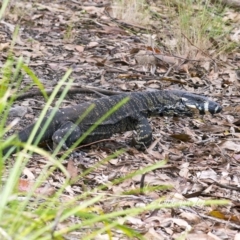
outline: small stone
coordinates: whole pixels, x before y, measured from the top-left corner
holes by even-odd
[[[9,112],[9,116],[12,117],[23,117],[27,112],[27,107],[21,106],[15,106],[11,108]]]

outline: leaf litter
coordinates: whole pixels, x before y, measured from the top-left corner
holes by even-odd
[[[229,199],[231,204],[224,206],[207,206],[183,207],[171,209],[164,208],[154,211],[146,211],[139,215],[127,218],[124,223],[136,230],[148,239],[174,239],[188,232],[188,239],[227,239],[239,238],[238,232],[240,228],[239,213],[240,134],[239,129],[239,78],[236,69],[240,68],[239,52],[223,53],[213,58],[210,51],[193,48],[196,53],[194,58],[188,53],[180,55],[169,50],[177,44],[177,39],[172,36],[166,23],[157,29],[152,25],[145,27],[138,24],[112,18],[107,12],[110,3],[99,5],[98,1],[56,1],[36,3],[18,1],[10,6],[4,20],[0,22],[0,48],[1,52],[0,63],[6,61],[11,43],[11,37],[17,24],[20,28],[13,51],[15,57],[22,56],[47,89],[53,88],[69,68],[73,69],[72,77],[76,86],[83,87],[94,87],[114,91],[140,91],[152,88],[161,89],[182,89],[199,94],[204,94],[221,103],[224,108],[222,113],[213,117],[209,115],[202,117],[197,115],[193,118],[155,118],[150,120],[153,131],[154,141],[147,151],[140,152],[130,146],[132,132],[113,136],[111,141],[98,143],[84,148],[85,154],[78,159],[65,161],[64,165],[72,181],[67,187],[61,198],[73,197],[86,191],[90,191],[100,185],[105,185],[104,190],[97,190],[111,197],[97,206],[107,213],[113,211],[147,204],[156,199],[164,197],[165,201],[175,202],[188,200],[195,201],[214,199]],[[48,160],[34,154],[22,174],[23,178],[19,180],[19,191],[28,192]],[[27,107],[28,111],[10,132],[18,131],[34,121],[44,106],[44,100],[39,96],[16,101],[16,105]],[[35,190],[36,194],[51,195],[65,183],[66,176],[60,171],[56,170],[49,178],[48,182],[44,182]],[[164,159],[168,162],[163,167],[147,173],[142,184],[142,175],[137,175],[117,184],[112,184],[111,181]],[[233,21],[234,25],[228,41],[239,42],[239,12],[229,9],[223,21]],[[60,107],[69,106],[96,98],[96,94],[81,94],[68,94]],[[121,147],[126,147],[127,151],[107,162],[99,163]],[[22,89],[30,83],[29,76],[23,75]],[[140,193],[141,185],[158,188]],[[88,174],[79,178],[80,174],[89,168],[93,168]],[[114,232],[114,239],[119,239],[122,233]],[[95,239],[109,239],[103,233]],[[153,46],[153,42],[158,43],[164,42],[161,47]],[[162,13],[166,22],[165,4]],[[32,86],[29,91],[37,90],[36,86]],[[160,10],[155,3],[156,10]],[[81,229],[76,234],[81,234]],[[122,196],[117,198],[115,194]],[[59,228],[63,227],[60,223]]]

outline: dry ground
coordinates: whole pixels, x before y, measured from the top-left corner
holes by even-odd
[[[226,54],[221,54],[214,58],[207,56],[199,50],[193,61],[187,61],[187,56],[176,58],[177,53],[170,52],[165,43],[170,37],[167,17],[159,32],[156,25],[147,27],[111,18],[111,5],[104,1],[24,1],[11,1],[4,19],[0,24],[0,67],[6,61],[14,27],[18,24],[20,28],[13,53],[14,57],[22,56],[47,89],[54,88],[69,67],[73,69],[74,87],[93,87],[115,91],[142,91],[150,88],[163,89],[182,89],[201,94],[205,94],[223,105],[223,111],[215,116],[207,115],[203,117],[197,115],[192,118],[159,118],[151,119],[151,124],[154,131],[154,143],[145,153],[129,147],[132,132],[115,136],[109,141],[84,148],[85,156],[65,164],[70,174],[74,175],[79,174],[111,154],[117,149],[128,146],[128,151],[100,166],[86,176],[67,188],[63,197],[73,197],[85,191],[90,191],[101,184],[106,184],[105,192],[111,195],[121,195],[118,201],[103,203],[101,207],[106,213],[118,208],[129,208],[138,204],[144,204],[160,197],[165,197],[166,201],[185,201],[189,199],[195,201],[213,199],[229,199],[231,204],[224,206],[202,206],[167,209],[144,213],[134,218],[129,218],[127,224],[140,232],[148,239],[174,239],[186,230],[190,230],[188,239],[233,239],[240,230],[239,200],[240,196],[240,169],[239,92],[239,76],[237,70],[240,66],[240,53],[236,51]],[[111,180],[164,159],[169,160],[165,166],[147,174],[144,181],[145,186],[173,186],[166,190],[156,190],[143,195],[138,193],[142,176],[137,176],[113,186],[107,183]],[[28,96],[14,104],[26,107],[27,111],[14,130],[19,130],[36,120],[40,111],[44,105],[44,99],[40,96]],[[24,177],[33,181],[41,171],[47,161],[38,155],[34,155],[23,172]],[[60,107],[69,106],[98,97],[96,94],[70,93],[64,100]],[[58,188],[65,180],[61,172],[56,171],[48,181],[50,191]],[[155,33],[155,47],[154,51],[148,41]],[[28,76],[24,75],[22,88],[31,82]],[[120,239],[121,234],[116,232],[114,237]],[[137,194],[125,194],[131,191]],[[35,86],[27,92],[34,91]],[[80,229],[76,234],[82,234]],[[165,56],[164,62],[160,60]],[[156,71],[150,71],[156,67]]]

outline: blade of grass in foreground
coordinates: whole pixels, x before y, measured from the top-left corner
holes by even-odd
[[[23,150],[22,154],[18,154],[16,160],[16,161],[11,171],[7,181],[5,184],[3,191],[1,192],[0,211],[0,222],[3,215],[4,207],[5,207],[8,201],[8,199],[14,188],[18,180],[21,173],[22,167],[26,164],[27,160],[23,158],[25,156],[27,151],[30,147],[34,137],[39,127],[42,120],[46,114],[51,104],[55,98],[59,90],[64,84],[64,83],[68,78],[72,71],[68,71],[63,78],[56,87],[53,92],[40,115],[38,120],[26,144]],[[50,116],[47,122],[45,127],[44,125],[42,134],[46,131],[47,127],[50,124],[51,118]],[[66,87],[64,93],[65,95],[68,89]],[[59,107],[60,103],[59,101],[57,107]],[[53,116],[54,114],[54,109],[52,114]],[[42,136],[39,136],[39,140],[40,138]]]
[[[2,3],[0,10],[0,21],[2,19],[8,5],[9,1],[10,0],[3,0]]]
[[[62,157],[60,160],[61,161],[76,147],[92,132],[103,122],[108,118],[115,112],[119,109],[129,101],[129,97],[126,97],[120,101],[113,107],[103,115],[85,132],[82,135],[71,147]],[[79,119],[76,124],[79,124],[84,117],[90,112],[88,111],[92,111],[94,106],[92,107],[90,106],[80,117],[79,115]],[[54,155],[56,155],[59,151],[61,147],[62,141],[57,147],[54,152]],[[68,133],[62,140],[63,142],[70,133]]]

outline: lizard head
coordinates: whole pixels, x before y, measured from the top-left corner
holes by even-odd
[[[197,109],[201,115],[203,115],[208,112],[212,114],[212,115],[217,113],[221,112],[222,108],[218,103],[211,100],[206,97],[195,94],[190,93],[186,92],[182,92],[181,97],[182,103],[189,108],[193,109]]]

